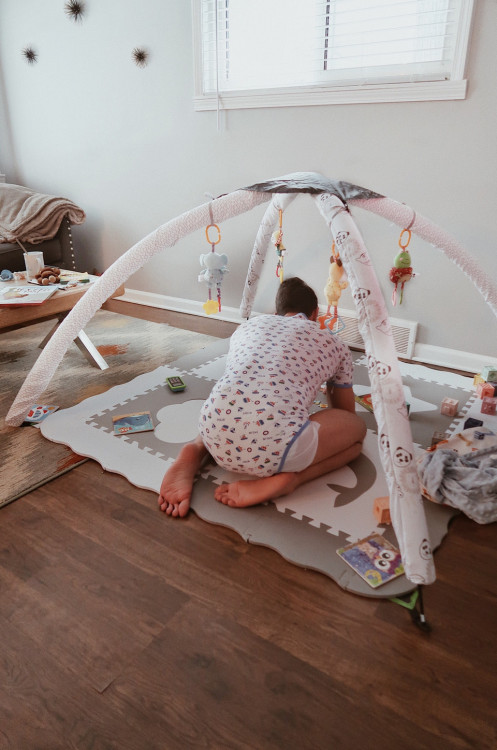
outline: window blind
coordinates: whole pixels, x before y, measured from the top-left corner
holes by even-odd
[[[304,86],[309,87],[360,85],[387,83],[451,80],[460,36],[461,13],[468,0],[200,0],[202,87],[204,95],[222,92],[246,92]]]

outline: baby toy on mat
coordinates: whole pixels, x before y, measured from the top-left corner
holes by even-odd
[[[333,244],[332,253],[330,260],[331,263],[329,271],[329,276],[324,291],[328,305],[326,313],[318,317],[321,329],[328,328],[331,333],[337,333],[341,331],[345,328],[345,324],[338,314],[338,302],[342,292],[348,285],[347,280],[342,280],[345,274],[342,262],[335,250]],[[330,311],[333,306],[333,313]]]

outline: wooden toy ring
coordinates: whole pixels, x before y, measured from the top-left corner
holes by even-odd
[[[216,245],[220,242],[221,238],[221,235],[220,230],[217,224],[211,224],[206,227],[206,228],[205,232],[207,240],[211,245]],[[211,240],[209,237],[209,230],[211,227],[215,228],[217,230],[218,236],[217,240],[215,241]]]
[[[411,239],[411,231],[408,229],[403,229],[400,235],[398,243],[399,247],[403,250],[405,250],[409,244]],[[402,239],[405,233],[407,233],[408,237],[406,242],[403,245]]]

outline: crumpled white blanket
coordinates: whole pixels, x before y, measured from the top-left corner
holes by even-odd
[[[57,232],[63,219],[67,215],[71,224],[81,224],[86,218],[85,212],[69,199],[39,193],[19,185],[0,183],[0,243],[14,243],[18,240],[34,244],[53,238]]]
[[[449,505],[460,510],[471,519],[481,524],[486,524],[497,521],[497,444],[478,451],[461,455],[453,450],[440,448],[433,452],[427,452],[418,465],[418,470],[422,484],[433,501]]]

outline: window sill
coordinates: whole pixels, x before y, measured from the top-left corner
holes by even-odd
[[[219,109],[235,109],[348,104],[429,101],[452,100],[464,99],[466,97],[467,83],[466,79],[456,81],[439,81],[385,84],[353,85],[334,87],[304,87],[266,91],[240,92],[222,92],[219,97]],[[194,111],[218,110],[217,96],[213,95],[198,95],[194,97]]]

